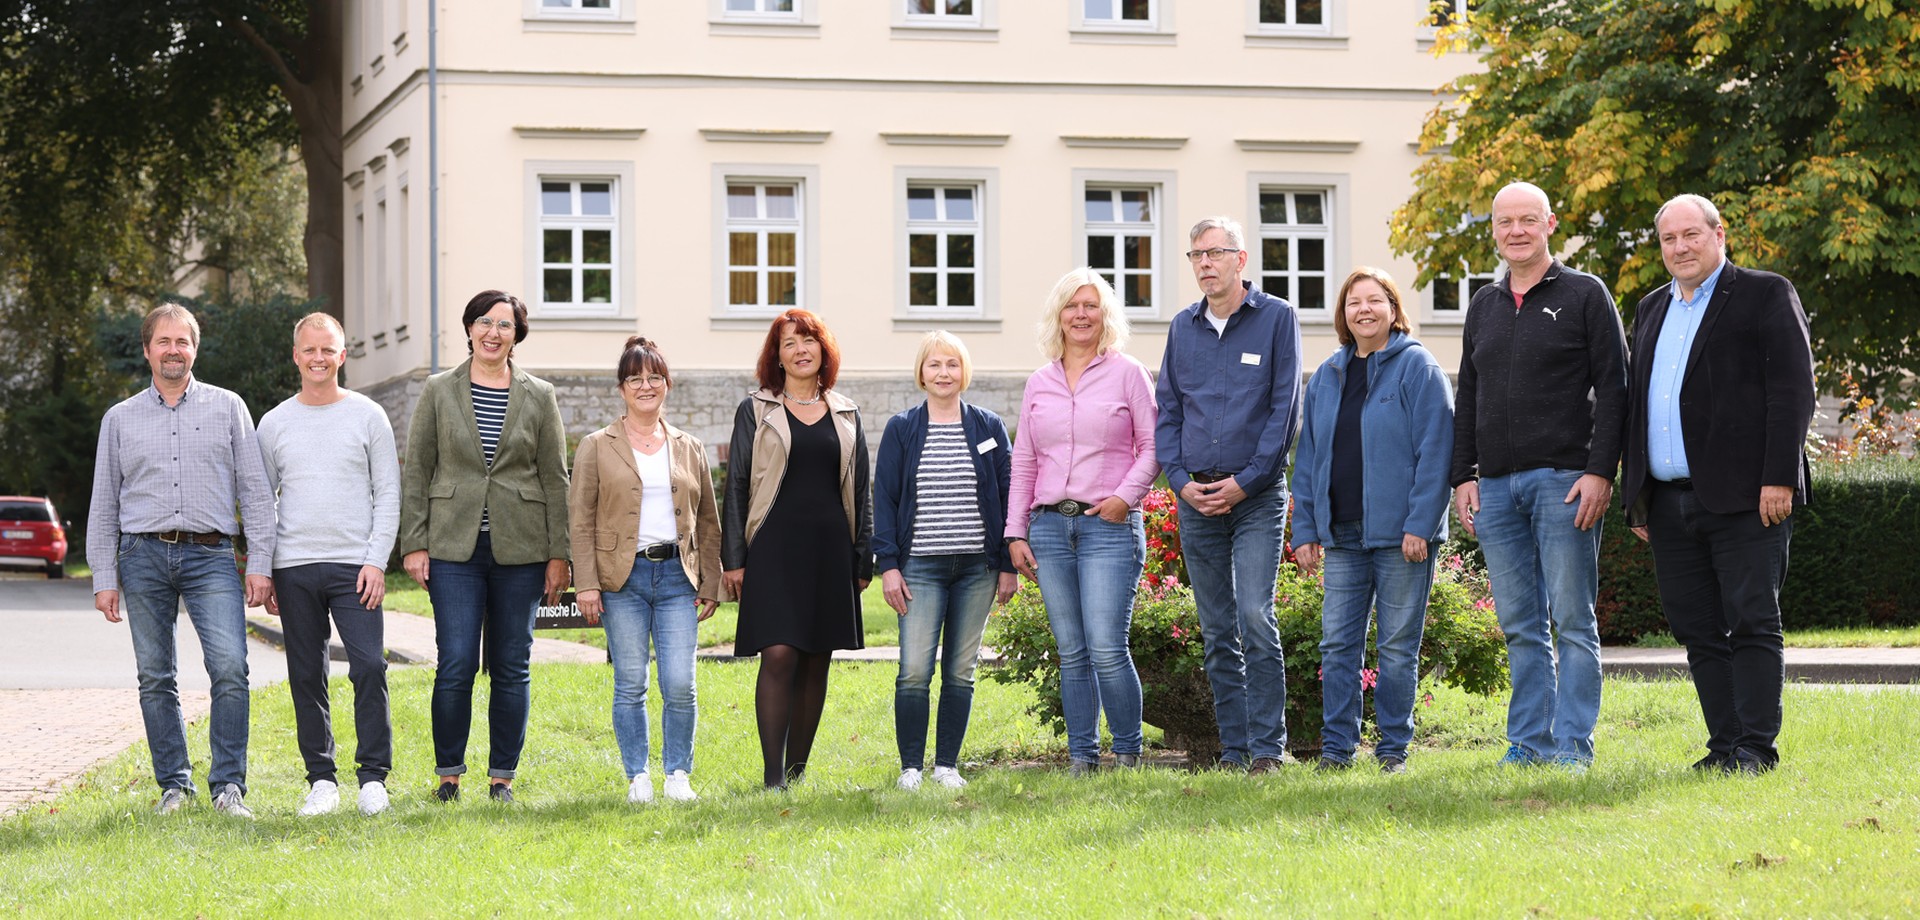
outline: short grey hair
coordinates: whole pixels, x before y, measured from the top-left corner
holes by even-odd
[[[1231,247],[1237,249],[1245,249],[1245,237],[1243,227],[1237,220],[1226,216],[1213,216],[1202,219],[1193,226],[1189,234],[1190,245],[1202,235],[1210,230],[1218,229],[1224,233]]]
[[[1676,204],[1687,203],[1695,205],[1702,213],[1708,225],[1713,228],[1720,229],[1724,227],[1718,208],[1706,197],[1691,193],[1684,193],[1675,196],[1664,203],[1656,212],[1653,223],[1657,234],[1660,222],[1666,212]]]

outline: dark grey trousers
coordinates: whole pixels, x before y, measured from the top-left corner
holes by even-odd
[[[276,569],[273,578],[285,639],[290,686],[295,709],[297,742],[306,765],[308,782],[336,781],[335,748],[331,724],[328,688],[328,641],[335,624],[348,656],[350,681],[353,686],[359,784],[385,780],[392,763],[392,732],[384,650],[384,622],[382,609],[366,609],[355,586],[360,565],[333,563],[316,563]]]

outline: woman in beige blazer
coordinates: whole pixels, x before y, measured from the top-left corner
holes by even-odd
[[[489,795],[508,803],[528,724],[532,634],[537,601],[553,604],[568,581],[567,478],[564,431],[552,386],[511,364],[511,353],[528,332],[526,306],[510,294],[489,290],[474,296],[463,313],[471,359],[428,380],[411,421],[404,471],[400,547],[406,572],[427,588],[433,606],[438,660],[431,706],[439,802],[458,800],[472,718],[472,691],[483,657],[489,676]]]
[[[628,783],[628,801],[638,804],[652,801],[647,710],[649,640],[657,657],[664,715],[664,795],[685,802],[697,798],[690,784],[696,715],[695,662],[697,622],[711,617],[721,597],[720,534],[716,501],[704,446],[698,439],[666,423],[661,414],[673,384],[668,364],[655,342],[637,335],[627,340],[617,364],[618,389],[627,410],[622,418],[583,439],[577,448],[569,497],[575,589],[581,614],[603,624],[614,669],[612,721]]]

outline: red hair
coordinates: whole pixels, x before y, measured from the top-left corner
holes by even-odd
[[[796,308],[787,310],[775,318],[769,330],[756,366],[756,376],[760,385],[774,394],[783,394],[786,374],[780,363],[780,347],[787,323],[793,324],[798,335],[815,337],[821,349],[821,366],[818,376],[819,387],[823,390],[831,388],[836,383],[840,360],[840,352],[835,338],[816,314],[806,310]]]

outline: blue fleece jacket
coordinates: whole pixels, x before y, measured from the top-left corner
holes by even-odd
[[[1450,491],[1448,479],[1453,442],[1453,395],[1447,377],[1434,357],[1409,335],[1393,331],[1386,346],[1368,359],[1369,392],[1361,417],[1364,486],[1363,537],[1366,549],[1398,548],[1408,532],[1435,541],[1445,540]],[[1304,423],[1299,436],[1291,483],[1294,508],[1292,546],[1332,543],[1333,518],[1329,492],[1330,477],[1347,474],[1332,468],[1332,442],[1347,370],[1356,350],[1349,345],[1332,354],[1313,375],[1307,386]]]
[[[928,410],[925,402],[890,418],[878,448],[873,485],[875,571],[881,573],[902,566],[911,550],[917,498],[917,473],[928,432]],[[986,554],[995,571],[1014,572],[1008,552],[997,536],[1004,533],[1011,472],[1011,442],[1000,417],[992,411],[962,403],[961,417],[975,472],[980,511],[987,536]]]

